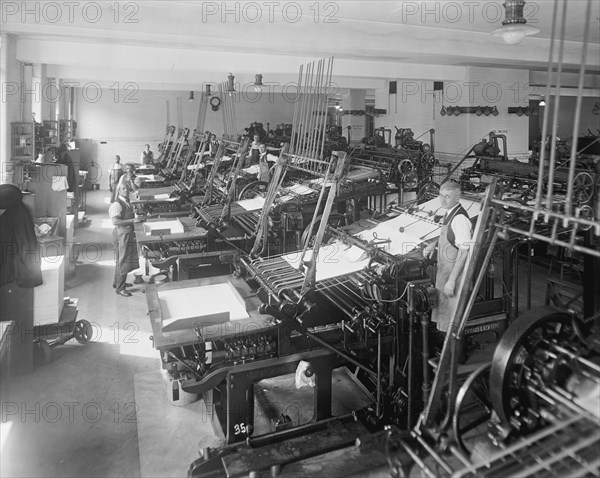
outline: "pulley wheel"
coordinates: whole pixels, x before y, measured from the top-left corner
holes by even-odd
[[[418,184],[418,177],[415,171],[411,171],[402,175],[401,180],[402,183],[404,187],[410,189],[415,188]]]
[[[595,186],[593,178],[591,174],[586,172],[580,172],[575,176],[573,186],[574,184],[574,196],[580,204],[587,203],[592,197],[594,193],[594,186]]]
[[[468,432],[487,422],[491,416],[492,412],[492,405],[490,396],[489,381],[489,375],[491,363],[487,363],[475,370],[462,385],[457,393],[453,418],[453,431],[455,440],[461,449],[465,454],[470,455],[464,443],[463,438]]]
[[[418,192],[418,197],[420,200],[423,199],[430,200],[438,197],[439,195],[440,186],[436,182],[428,181],[421,186]]]
[[[420,159],[420,163],[422,168],[427,171],[431,171],[435,165],[436,160],[434,155],[431,153],[426,153],[422,155]]]
[[[591,206],[587,205],[583,205],[579,210],[578,213],[578,217],[581,218],[586,219],[593,222],[595,217],[594,210]],[[591,229],[592,225],[584,224],[579,226],[579,229],[586,231],[590,229]]]
[[[413,171],[415,167],[413,163],[410,159],[402,159],[398,165],[398,171],[403,175]]]
[[[238,200],[251,199],[260,196],[264,195],[268,189],[269,183],[262,181],[253,181],[245,186],[240,192],[238,196]]]
[[[537,425],[537,420],[530,420],[530,410],[536,411],[538,407],[538,399],[536,394],[529,390],[529,374],[535,362],[535,354],[549,341],[562,337],[572,336],[574,332],[570,315],[549,307],[543,307],[527,312],[509,326],[498,343],[493,356],[489,382],[493,407],[501,420],[506,424],[510,424],[512,428],[518,428],[520,433],[525,434],[535,429]]]

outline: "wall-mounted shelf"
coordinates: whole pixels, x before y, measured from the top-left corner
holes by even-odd
[[[76,136],[77,122],[73,120],[59,120],[59,137],[60,143],[68,143],[74,140]]]
[[[44,120],[43,123],[43,140],[44,150],[48,150],[50,148],[55,148],[59,146],[59,121],[51,120]]]
[[[466,107],[456,106],[447,106],[449,107],[442,106],[440,113],[443,116],[458,116],[462,114],[474,114],[477,116],[490,116],[488,115],[498,116],[499,112],[496,106],[470,106]]]
[[[15,122],[11,123],[11,157],[12,161],[34,161],[38,152],[43,150],[43,144],[42,129],[41,125],[32,121],[33,122]]]

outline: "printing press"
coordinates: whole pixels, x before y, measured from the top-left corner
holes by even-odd
[[[600,442],[597,406],[600,390],[600,344],[591,328],[599,326],[599,315],[579,322],[571,314],[550,308],[532,311],[518,319],[504,332],[506,313],[475,312],[486,285],[489,261],[497,247],[504,249],[515,241],[490,224],[502,225],[500,203],[492,204],[492,185],[485,196],[464,205],[478,217],[473,240],[487,245],[474,251],[463,284],[473,282],[472,292],[463,294],[453,324],[439,350],[430,337],[429,313],[436,300],[427,264],[420,259],[419,243],[435,234],[437,205],[432,201],[383,221],[370,220],[370,228],[351,232],[324,227],[302,252],[265,258],[242,257],[239,265],[241,274],[263,302],[257,312],[267,315],[247,332],[244,327],[211,326],[206,336],[202,327],[194,329],[199,340],[177,358],[190,368],[177,367],[173,360],[164,364],[178,371],[183,392],[206,394],[222,428],[227,446],[202,452],[202,457],[191,465],[189,476],[247,476],[250,472],[302,476],[317,469],[324,476],[361,475],[369,471],[407,477],[412,467],[419,466],[427,476],[504,476],[502,472],[524,466],[548,470],[539,463],[545,446],[552,450],[549,461],[552,465],[565,456],[560,447],[569,449],[571,465],[595,473],[598,469],[594,449]],[[293,373],[303,361],[310,363],[304,374],[315,377],[314,421],[253,437],[254,383],[278,374]],[[349,367],[372,396],[372,405],[339,417],[331,417],[331,372],[337,367]],[[461,367],[458,363],[462,336],[495,331],[492,353],[479,362]],[[482,463],[469,461],[469,433],[488,422],[493,425],[492,458]],[[385,235],[385,230],[406,235],[399,241]],[[327,244],[321,242],[326,231],[331,239]],[[313,262],[311,252],[323,259]]]
[[[429,366],[428,312],[435,301],[428,269],[415,247],[428,237],[433,238],[439,226],[434,219],[440,205],[432,201],[410,211],[396,211],[380,221],[371,220],[362,234],[327,229],[326,222],[322,222],[315,238],[309,238],[303,252],[267,258],[241,257],[238,273],[252,287],[239,295],[252,302],[250,317],[267,315],[248,324],[235,322],[187,329],[187,344],[162,350],[163,366],[180,385],[181,392],[196,395],[205,394],[229,444],[238,442],[253,434],[253,383],[263,379],[294,372],[301,362],[308,362],[315,377],[315,431],[331,423],[331,372],[341,366],[356,367],[356,374],[375,399],[373,406],[362,412],[367,426],[347,417],[340,422],[345,434],[335,446],[368,430],[384,416],[395,416],[393,422],[404,429],[414,424],[421,407],[423,392],[417,381],[422,379],[430,383],[426,370]],[[473,317],[473,333],[501,331],[506,319],[501,306],[492,312],[484,307],[484,316]],[[152,321],[160,324],[160,309],[155,290],[148,295]],[[336,239],[320,248],[321,261],[311,262],[310,252],[318,249],[326,231]],[[465,201],[465,206],[476,216],[480,205],[478,201]],[[392,241],[385,229],[404,232],[401,241]],[[326,211],[330,211],[336,192],[332,186],[327,197]],[[256,438],[263,443],[269,437]],[[293,429],[279,434],[293,434]],[[303,254],[309,261],[299,260]],[[302,430],[311,431],[307,424]],[[250,293],[258,287],[258,294]]]
[[[202,396],[219,442],[200,443],[200,458],[190,464],[189,477],[288,476],[506,476],[521,472],[523,476],[600,475],[597,447],[600,443],[598,403],[600,399],[600,318],[591,280],[586,283],[584,311],[580,314],[552,308],[537,309],[516,317],[517,245],[535,240],[566,247],[592,256],[590,278],[598,271],[600,224],[580,215],[578,202],[572,202],[574,184],[568,181],[564,208],[545,205],[552,192],[555,161],[540,161],[535,202],[529,205],[512,199],[494,177],[484,179],[485,186],[462,195],[461,202],[475,228],[453,306],[448,312],[449,326],[441,335],[430,321],[441,297],[434,286],[435,264],[423,258],[421,249],[440,234],[441,201],[422,194],[411,205],[369,208],[371,214],[348,225],[334,224],[334,206],[352,162],[342,154],[319,167],[327,167],[312,214],[304,218],[297,251],[269,255],[265,232],[277,226],[277,195],[270,190],[264,200],[273,206],[263,208],[250,253],[238,250],[232,260],[233,274],[148,287],[147,297],[155,347],[159,350],[171,400],[181,406]],[[280,155],[280,174],[286,161],[317,165],[319,129],[298,125],[296,114],[289,155]],[[273,399],[274,380],[290,377],[296,387],[279,402]],[[309,415],[291,414],[288,404],[301,395]],[[207,228],[217,232],[238,216],[226,212],[227,221],[206,221]],[[339,372],[344,370],[355,388],[348,388],[340,378]],[[415,145],[411,134],[399,134],[406,144]],[[362,157],[366,161],[389,165],[394,162]],[[575,177],[575,163],[571,160],[568,177]],[[337,406],[341,390],[347,406]],[[567,226],[572,232],[568,238],[560,231]],[[495,272],[500,259],[503,275]],[[331,71],[322,65],[313,71]],[[398,164],[388,171],[402,172]],[[312,400],[302,393],[308,387]]]
[[[179,181],[170,186],[159,188],[138,190],[138,199],[132,200],[132,204],[139,215],[168,217],[194,214],[191,206],[195,203],[216,201],[222,193],[222,180],[215,184],[217,170],[230,174],[232,158],[243,156],[244,143],[240,143],[223,140],[213,160],[208,157],[207,144],[210,137],[210,132],[204,132],[201,137],[195,133],[192,146],[181,160],[181,165],[176,167],[176,171],[182,170]],[[207,168],[210,172],[206,172]]]
[[[403,204],[405,193],[412,192],[421,200],[436,197],[439,190],[439,184],[434,182],[434,168],[438,163],[435,154],[435,129],[430,129],[415,138],[412,129],[395,127],[396,131],[394,139],[394,145],[391,144],[391,129],[382,128],[375,130],[373,138],[365,140],[365,145],[357,153],[358,157],[381,165],[388,164],[389,170],[390,182],[394,183],[398,189],[400,194],[399,202]],[[418,139],[427,134],[429,135],[429,141],[425,142]],[[385,133],[389,135],[386,143]]]
[[[253,240],[258,237],[262,244],[260,249],[252,252],[263,255],[267,250],[274,251],[294,250],[309,233],[309,223],[317,208],[320,213],[319,197],[328,190],[331,179],[327,175],[334,175],[330,165],[337,161],[346,162],[333,204],[338,212],[330,216],[330,222],[341,224],[352,221],[359,215],[362,199],[368,199],[372,206],[384,207],[387,182],[381,169],[372,165],[366,165],[343,152],[335,153],[328,161],[290,154],[285,145],[276,159],[273,177],[268,185],[261,182],[249,183],[242,191],[242,200],[232,202],[230,193],[224,205],[200,206],[196,207],[200,224],[205,225],[231,242]],[[242,248],[246,253],[251,250]]]
[[[600,346],[589,328],[596,326],[593,318],[579,323],[569,314],[552,309],[531,311],[509,327],[496,347],[491,360],[461,371],[458,362],[458,336],[452,328],[446,336],[438,362],[434,359],[436,347],[430,340],[428,316],[435,299],[427,263],[423,263],[414,245],[435,235],[437,205],[426,203],[409,211],[356,224],[350,232],[323,228],[302,252],[265,258],[242,257],[238,265],[241,277],[211,279],[228,283],[247,314],[239,320],[209,317],[209,324],[194,327],[195,317],[173,342],[160,342],[170,334],[154,329],[155,346],[161,350],[162,364],[174,381],[177,394],[203,395],[227,446],[203,450],[202,457],[190,466],[190,476],[247,476],[250,472],[279,473],[288,476],[304,476],[315,468],[326,477],[370,471],[406,476],[415,463],[429,476],[506,476],[503,471],[522,466],[545,469],[540,463],[541,452],[550,448],[552,464],[565,455],[560,449],[568,449],[570,465],[595,472],[593,449],[600,441],[594,406],[598,401]],[[285,420],[274,425],[275,432],[253,437],[255,382],[297,371],[302,363],[309,364],[303,373],[314,378],[314,420],[289,429]],[[475,236],[491,247],[481,248],[478,260],[469,261],[471,278],[479,271],[473,290],[485,290],[490,256],[503,239],[481,225],[500,221],[501,208],[492,208],[488,196],[464,205],[480,217]],[[350,367],[373,399],[372,405],[338,417],[331,417],[332,374],[338,367]],[[487,422],[494,424],[494,443],[504,443],[505,449],[495,446],[491,460],[475,465],[468,459],[468,433]],[[471,308],[460,334],[495,331],[500,336],[507,314],[499,314],[497,328],[489,314],[482,324],[473,307],[480,292],[469,297]],[[150,289],[148,297],[153,328],[164,323],[158,289]],[[406,236],[397,245],[385,233],[386,228]],[[187,281],[169,287],[192,290],[201,282]],[[449,383],[441,387],[440,369],[450,376]],[[311,261],[310,251],[318,250],[322,261]],[[326,232],[334,241],[320,244]],[[444,398],[449,386],[455,401]],[[362,225],[372,226],[357,233]]]

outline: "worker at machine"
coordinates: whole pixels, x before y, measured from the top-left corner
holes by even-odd
[[[219,146],[219,140],[218,142],[217,137],[215,134],[211,134],[210,137],[207,149],[208,153],[209,151],[210,158],[214,158],[216,156]]]
[[[135,167],[132,163],[128,163],[124,165],[124,173],[118,181],[118,185],[124,184],[128,186],[130,191],[135,192],[139,189],[139,182],[135,173]]]
[[[75,167],[73,161],[71,157],[68,153],[68,148],[65,143],[61,143],[54,153],[55,158],[54,159],[55,163],[62,164],[67,166],[67,177],[68,191],[73,192],[78,183],[78,176],[75,171]]]
[[[270,182],[271,167],[268,162],[268,157],[267,148],[265,144],[259,144],[259,154],[258,163],[259,167],[258,180],[266,183]]]
[[[116,195],[116,190],[120,179],[124,172],[124,168],[120,161],[122,160],[119,155],[115,155],[115,161],[109,168],[109,189],[111,193],[111,203],[113,202]]]
[[[254,134],[252,143],[251,143],[246,161],[246,167],[256,164],[258,164],[259,154],[260,156],[259,147],[261,143],[259,134]]]
[[[460,295],[457,289],[467,258],[472,236],[472,225],[467,213],[460,203],[461,193],[461,188],[459,183],[452,181],[446,181],[440,188],[440,195],[441,205],[446,211],[442,221],[442,226],[438,240],[431,243],[423,250],[424,257],[431,258],[437,246],[436,288],[438,292],[438,306],[432,310],[432,322],[436,322],[438,330],[445,333],[450,325]]]
[[[141,154],[140,160],[143,165],[153,165],[154,163],[154,158],[153,153],[150,149],[150,145],[146,143],[145,148],[145,149]]]
[[[139,262],[137,252],[137,246],[134,228],[134,223],[143,222],[145,218],[136,216],[129,199],[130,189],[127,184],[123,183],[117,186],[117,192],[115,201],[110,205],[109,212],[109,216],[114,226],[113,233],[113,243],[115,247],[115,271],[113,285],[117,294],[129,298],[132,294],[126,289],[132,285],[126,282],[127,274],[139,267]]]

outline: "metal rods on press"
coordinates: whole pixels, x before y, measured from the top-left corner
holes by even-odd
[[[322,159],[325,137],[324,131],[326,126],[328,99],[331,93],[331,79],[333,67],[333,57],[306,64],[301,66],[299,71],[296,104],[294,109],[292,135],[290,147],[290,154],[307,158]]]
[[[236,93],[229,90],[227,82],[224,82],[219,85],[219,94],[222,101],[221,108],[223,119],[224,133],[227,138],[231,140],[237,140],[236,120],[235,109],[235,98],[234,96]]]

